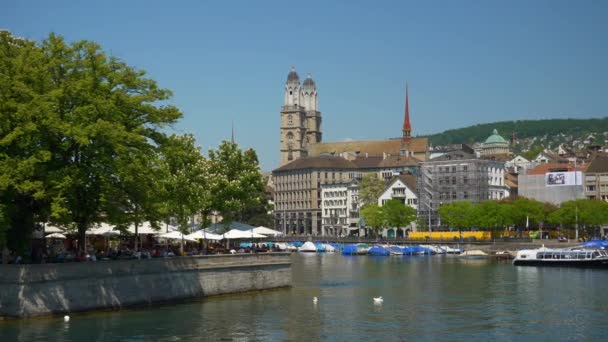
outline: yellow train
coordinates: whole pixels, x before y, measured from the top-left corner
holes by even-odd
[[[423,240],[429,239],[432,240],[439,240],[448,241],[464,239],[469,240],[474,240],[478,241],[491,240],[491,232],[487,231],[464,231],[460,232],[456,231],[441,231],[427,232],[421,231],[419,232],[410,232],[408,236],[411,239],[418,240],[416,239]]]

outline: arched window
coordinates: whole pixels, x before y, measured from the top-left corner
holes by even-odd
[[[288,132],[286,136],[289,141],[293,140],[294,136],[292,132]]]
[[[290,116],[289,114],[287,118],[288,124],[289,125],[291,125],[289,126],[293,125],[293,117],[290,113]]]

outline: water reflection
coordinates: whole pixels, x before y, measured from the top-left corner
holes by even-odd
[[[450,256],[417,257],[407,256],[376,257],[306,254],[293,254],[294,288],[240,295],[216,297],[193,303],[158,307],[150,309],[77,315],[67,324],[59,317],[20,321],[0,322],[0,341],[97,340],[147,341],[200,340],[274,341],[328,340],[332,341],[355,340],[557,340],[578,339],[601,340],[608,321],[604,285],[608,280],[608,272],[600,270],[585,270],[554,268],[515,267],[508,263],[498,263],[487,260],[466,260]],[[374,305],[372,297],[384,297],[382,305]],[[312,297],[318,297],[318,303],[313,303]]]

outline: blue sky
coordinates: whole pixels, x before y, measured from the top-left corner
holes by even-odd
[[[295,65],[302,80],[309,71],[317,83],[325,141],[377,139],[399,136],[403,117],[405,82],[409,82],[413,134],[427,134],[478,123],[515,119],[607,117],[608,82],[608,1],[263,1],[3,1],[0,5],[0,26],[29,39],[42,40],[51,32],[61,34],[69,41],[84,39],[96,41],[110,54],[144,70],[163,87],[174,90],[172,102],[184,112],[184,118],[175,128],[176,132],[193,133],[204,150],[230,137],[231,121],[235,124],[237,141],[243,146],[256,148],[264,171],[279,166],[279,113],[283,100],[283,89],[290,66]]]

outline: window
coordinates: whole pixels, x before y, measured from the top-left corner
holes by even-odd
[[[452,166],[452,172],[454,172],[455,174],[456,170],[456,166]]]
[[[456,192],[452,192],[452,199],[456,199],[457,197],[457,196]]]
[[[466,199],[468,199],[468,192],[465,191],[463,194],[463,198]]]
[[[452,177],[452,184],[456,184],[456,177]]]
[[[468,171],[468,166],[466,165],[463,166],[463,171]]]

